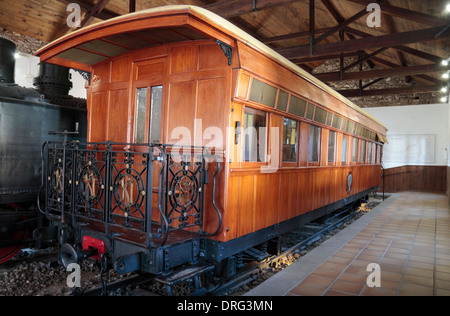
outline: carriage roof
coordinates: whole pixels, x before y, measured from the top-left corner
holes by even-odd
[[[116,56],[138,49],[183,41],[209,39],[217,39],[226,44],[233,46],[233,42],[237,40],[258,51],[285,67],[289,69],[297,75],[356,110],[385,128],[383,124],[349,100],[310,74],[253,37],[218,15],[200,7],[189,5],[172,5],[144,10],[124,15],[88,26],[64,36],[48,44],[36,52],[42,62],[47,62],[85,71],[90,72],[93,65]]]

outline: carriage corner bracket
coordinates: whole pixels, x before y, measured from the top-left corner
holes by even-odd
[[[232,62],[233,51],[233,47],[219,40],[216,40],[216,42],[221,48],[225,55],[228,60],[228,65],[231,66]]]

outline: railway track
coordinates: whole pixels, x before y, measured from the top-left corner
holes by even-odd
[[[93,296],[106,294],[111,295],[127,295],[162,296],[171,294],[175,296],[181,295],[185,296],[190,295],[235,296],[241,295],[255,286],[264,281],[277,272],[282,270],[313,248],[330,237],[353,221],[358,218],[381,202],[381,199],[370,199],[372,200],[358,208],[352,207],[344,208],[324,217],[303,226],[297,230],[288,233],[283,236],[283,246],[279,255],[270,257],[260,262],[253,261],[246,264],[233,279],[209,291],[197,291],[191,287],[192,283],[187,276],[186,281],[171,287],[157,282],[156,278],[147,274],[130,273],[130,275],[117,277],[111,271],[111,278],[107,278],[105,273],[100,281],[97,273],[91,273],[97,285],[93,287],[79,289],[71,294]],[[15,261],[14,267],[20,265],[25,266],[26,262],[39,261],[51,262],[57,260],[55,252],[43,252],[24,256]],[[62,276],[61,280],[65,282],[67,272],[59,271]],[[71,291],[67,288],[65,291],[61,291],[63,295],[68,295]],[[40,295],[40,291],[34,291],[32,295]],[[60,284],[61,290],[66,284]],[[105,280],[109,282],[101,282]]]
[[[303,226],[298,230],[286,234],[285,238],[288,239],[280,255],[271,257],[257,264],[250,267],[238,275],[237,277],[218,288],[211,294],[218,295],[235,295],[247,291],[250,286],[248,284],[255,286],[265,280],[274,273],[282,270],[299,258],[301,253],[315,243],[321,243],[329,237],[331,232],[335,231],[352,221],[352,219],[358,218],[365,212],[361,209],[369,210],[376,206],[379,202],[372,201],[356,209],[352,206],[341,209],[326,218],[322,218]]]

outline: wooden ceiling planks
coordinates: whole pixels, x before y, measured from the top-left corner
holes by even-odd
[[[346,20],[361,12],[361,17],[349,22],[345,29],[345,41],[352,40],[356,43],[372,42],[369,36],[387,36],[391,34],[425,30],[441,26],[445,23],[449,24],[449,16],[443,15],[444,0],[386,0],[379,2],[382,8],[382,24],[380,28],[367,27],[366,18],[362,11],[373,0],[315,0],[314,13],[314,38],[319,38],[334,28],[333,32],[316,46],[341,47],[339,33],[336,28]],[[275,49],[286,50],[309,43],[309,0],[175,0],[140,0],[135,3],[136,11],[170,4],[190,4],[208,8],[225,17],[235,24]],[[90,19],[89,23],[96,23],[108,18],[129,13],[129,0],[48,0],[44,2],[39,0],[3,0],[0,9],[0,27],[36,38],[48,42],[67,33],[69,29],[66,24],[67,13],[66,8],[68,3],[77,2],[82,6],[82,19]],[[448,36],[435,40],[405,43],[400,50],[387,45],[385,50],[377,52],[378,48],[359,47],[364,49],[362,56],[371,69],[375,64],[378,69],[387,69],[426,65],[432,62],[439,63],[439,59],[449,57],[450,41]],[[301,56],[295,56],[294,61],[309,71],[315,69],[327,60],[354,57],[358,55],[357,51],[347,51],[341,55],[336,51],[324,51],[325,56],[310,56],[308,49],[304,49]],[[415,74],[412,79],[423,84],[435,85],[442,83],[439,73]],[[95,6],[100,7],[103,2],[104,6],[100,12],[91,11]],[[375,52],[373,56],[366,57]]]

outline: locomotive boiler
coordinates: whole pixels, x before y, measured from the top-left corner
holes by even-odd
[[[40,65],[39,76],[34,79],[35,89],[21,87],[15,84],[14,77],[16,45],[8,40],[0,38],[0,263],[12,259],[25,244],[32,245],[31,233],[36,226],[37,214],[36,203],[39,190],[41,186],[42,174],[41,148],[44,141],[50,140],[57,141],[63,139],[60,135],[49,136],[48,132],[55,131],[74,130],[77,121],[82,132],[77,136],[81,139],[86,138],[86,100],[69,96],[68,91],[73,86],[69,78],[69,69],[62,67],[44,63]]]

